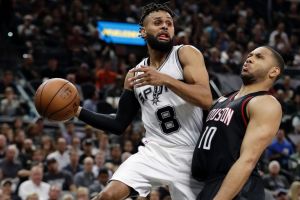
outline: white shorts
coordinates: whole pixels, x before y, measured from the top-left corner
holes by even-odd
[[[138,192],[140,196],[145,197],[150,193],[152,187],[168,184],[172,200],[195,200],[203,187],[203,184],[197,181],[191,177],[191,166],[194,147],[163,147],[154,142],[150,142],[143,146],[139,147],[139,151],[135,154],[129,157],[117,170],[114,174],[111,180],[117,180],[122,182],[129,186]]]

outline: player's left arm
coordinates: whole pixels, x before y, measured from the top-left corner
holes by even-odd
[[[219,190],[214,199],[215,200],[230,200],[234,198],[241,190],[251,174],[265,148],[269,145],[276,134],[278,130],[281,121],[282,113],[281,105],[279,103],[275,98],[269,95],[265,95],[263,96],[254,97],[248,104],[247,107],[247,112],[249,117],[249,121],[243,141],[241,146],[239,159],[236,161],[227,174]]]

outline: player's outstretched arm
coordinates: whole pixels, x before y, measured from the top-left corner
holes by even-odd
[[[79,119],[92,126],[99,129],[111,132],[118,135],[123,133],[127,127],[131,122],[136,115],[140,107],[138,100],[135,97],[134,93],[131,89],[127,81],[125,81],[124,86],[124,90],[120,98],[117,112],[115,116],[110,115],[108,114],[104,114],[92,112],[81,107],[77,110],[77,114],[76,114]]]
[[[247,128],[241,147],[239,159],[235,163],[231,168],[227,174],[222,184],[222,185],[214,199],[215,200],[227,200],[232,199],[239,193],[246,182],[257,163],[261,155],[265,149],[271,142],[278,130],[281,121],[282,113],[281,106],[277,100],[273,97],[269,95],[255,97],[249,102],[247,108],[249,119],[250,119]]]
[[[209,85],[209,80],[203,57],[200,51],[190,45],[186,45],[179,49],[178,55],[181,62],[183,68],[184,82],[178,80],[166,74],[161,73],[155,69],[151,67],[144,67],[133,69],[132,72],[144,72],[139,75],[129,79],[130,85],[138,87],[146,85],[165,85],[182,98],[191,103],[198,106],[202,107],[203,109],[207,109],[211,106],[212,102],[212,96]]]

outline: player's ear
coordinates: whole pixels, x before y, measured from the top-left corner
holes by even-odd
[[[275,78],[279,76],[280,72],[280,68],[276,66],[277,67],[272,67],[269,75],[271,79],[272,78]]]
[[[147,34],[146,35],[146,31],[144,27],[141,27],[140,30],[140,36],[145,39]]]

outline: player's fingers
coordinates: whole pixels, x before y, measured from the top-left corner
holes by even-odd
[[[133,73],[138,72],[147,72],[149,69],[150,68],[146,66],[142,66],[139,68],[134,68],[129,71]]]
[[[144,78],[148,76],[148,74],[144,73],[142,74],[140,74],[140,75],[129,78],[128,81],[130,81],[130,82],[138,80]]]

